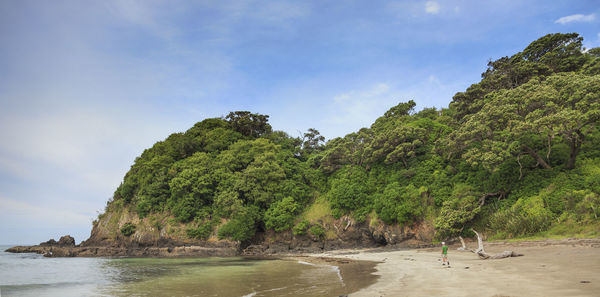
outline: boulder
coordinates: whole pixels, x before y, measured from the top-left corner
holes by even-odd
[[[65,235],[60,238],[57,244],[60,246],[75,246],[75,240],[72,236],[68,235]]]
[[[57,242],[53,239],[51,239],[45,242],[40,243],[39,246],[52,246],[57,244]]]

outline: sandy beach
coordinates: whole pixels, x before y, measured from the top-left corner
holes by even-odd
[[[449,253],[450,268],[441,264],[440,251],[434,248],[398,250],[375,249],[355,250],[340,250],[311,256],[330,257],[355,260],[378,261],[375,274],[380,276],[376,283],[350,295],[354,297],[369,296],[514,296],[600,296],[600,239],[591,239],[577,240],[552,240],[514,243],[486,243],[485,250],[491,254],[511,249],[525,256],[494,260],[480,260],[475,253],[457,250],[458,245],[451,245]]]

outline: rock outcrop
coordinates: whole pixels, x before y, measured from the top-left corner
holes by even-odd
[[[354,248],[366,248],[384,246],[395,248],[405,248],[430,247],[433,236],[433,227],[425,223],[412,226],[389,225],[372,223],[368,221],[358,224],[350,218],[344,217],[332,222],[320,222],[326,229],[331,230],[324,238],[316,238],[310,234],[300,235],[295,235],[290,231],[277,233],[270,231],[259,233],[252,243],[242,250],[242,255],[268,255],[281,254],[312,253],[330,250]]]
[[[431,245],[433,234],[433,227],[425,222],[411,226],[387,225],[377,221],[369,221],[358,223],[348,216],[336,220],[330,217],[316,222],[326,230],[325,234],[318,237],[308,232],[302,235],[294,235],[292,231],[278,232],[268,231],[258,232],[251,242],[243,243],[227,240],[218,240],[214,234],[206,240],[190,238],[186,233],[194,225],[178,223],[167,215],[141,218],[133,211],[125,209],[114,209],[104,214],[94,223],[90,238],[77,245],[73,237],[66,235],[57,240],[51,239],[36,246],[20,246],[11,248],[6,251],[20,253],[29,252],[38,253],[50,257],[190,257],[250,255],[272,255],[309,253],[348,248],[362,248],[382,246],[399,247],[426,247]],[[125,231],[125,226],[136,226],[131,231]]]
[[[72,236],[68,235],[65,235],[60,238],[57,244],[57,245],[65,247],[74,246],[75,246],[75,240]]]
[[[52,246],[44,245],[39,245],[35,246],[20,246],[12,247],[6,250],[7,252],[20,253],[35,253],[42,254],[47,257],[202,257],[225,256],[234,256],[239,254],[238,249],[232,248],[193,246],[163,247],[140,247],[136,248],[130,247],[120,247],[98,246],[94,247],[76,246],[62,246],[56,245]]]

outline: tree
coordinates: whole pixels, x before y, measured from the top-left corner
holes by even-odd
[[[299,210],[299,206],[292,197],[287,197],[283,199],[272,204],[265,214],[265,219],[264,219],[266,228],[275,230],[276,231],[282,231],[292,229],[295,216]]]
[[[331,173],[341,168],[345,165],[355,165],[362,166],[367,158],[365,151],[366,147],[371,143],[373,134],[372,129],[362,128],[357,132],[349,134],[342,138],[338,137],[333,139],[328,142],[322,154],[320,168],[326,172]]]
[[[586,135],[596,127],[600,120],[600,77],[569,73],[551,75],[545,80],[535,79],[517,88],[490,93],[487,97],[487,103],[476,113],[465,117],[466,122],[451,134],[451,139],[458,148],[463,150],[463,157],[473,164],[481,164],[492,171],[509,156],[518,160],[523,155],[529,155],[541,166],[548,169],[552,167],[549,161],[551,150],[556,139],[562,139],[569,147],[569,157],[565,164],[565,168],[570,169],[574,168],[576,159]]]
[[[238,181],[234,188],[238,191],[242,193],[247,203],[251,203],[259,206],[262,208],[266,208],[275,201],[279,193],[279,185],[286,177],[284,170],[280,166],[278,161],[273,153],[266,153],[263,155],[257,156],[253,162],[245,169],[240,173]]]
[[[516,55],[527,61],[540,62],[550,67],[555,72],[577,71],[585,62],[585,58],[582,52],[582,44],[583,38],[576,33],[557,33],[546,35],[533,42],[524,49],[522,53]]]
[[[555,73],[577,71],[581,69],[589,59],[583,54],[582,39],[577,33],[556,33],[546,35],[531,43],[521,52],[509,57],[504,57],[488,63],[488,68],[482,75],[482,80],[478,83],[472,85],[464,92],[458,92],[453,98],[450,107],[455,110],[455,119],[461,123],[465,121],[465,116],[479,111],[487,101],[485,96],[494,91],[505,89],[512,89],[528,82],[531,78],[538,77],[542,78]]]
[[[385,131],[375,136],[367,150],[367,154],[370,163],[375,163],[383,161],[386,164],[392,164],[401,160],[405,167],[409,166],[408,161],[412,158],[416,157],[418,153],[418,149],[423,145],[426,132],[424,129],[409,124],[405,124],[390,130]]]
[[[436,236],[440,239],[460,236],[465,229],[467,229],[481,209],[481,205],[478,200],[477,195],[470,186],[463,184],[456,184],[453,190],[452,199],[444,202],[442,206],[440,214],[435,220]]]
[[[230,112],[225,118],[230,124],[234,130],[240,133],[245,136],[254,137],[259,137],[268,133],[272,132],[272,127],[268,123],[269,115],[254,114],[248,111],[238,111],[234,112]]]
[[[347,166],[336,173],[330,180],[331,185],[328,194],[334,216],[339,218],[339,217],[352,211],[367,207],[369,206],[369,197],[370,191],[367,185],[367,174],[365,169],[359,166]]]
[[[421,200],[422,195],[422,190],[415,187],[411,184],[409,186],[405,187],[400,186],[398,182],[394,182],[387,185],[382,193],[375,195],[374,207],[378,215],[385,223],[390,224],[397,222],[403,224],[405,224],[418,221],[424,213],[424,204]]]
[[[309,128],[307,133],[304,133],[302,141],[302,150],[307,153],[309,154],[313,152],[318,151],[323,149],[323,144],[325,141],[325,137],[321,135],[320,135],[319,131],[313,128]]]

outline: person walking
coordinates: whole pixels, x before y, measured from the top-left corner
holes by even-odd
[[[450,263],[449,263],[447,254],[448,250],[448,246],[444,243],[446,242],[442,242],[442,254],[441,252],[442,260],[442,265],[446,265],[447,262],[448,267],[450,267]]]

